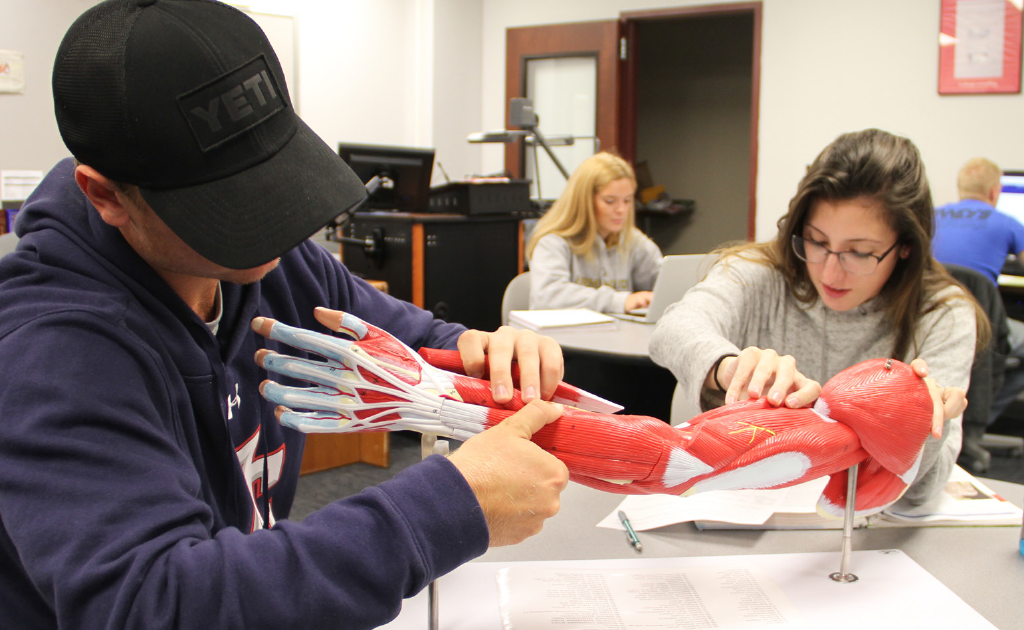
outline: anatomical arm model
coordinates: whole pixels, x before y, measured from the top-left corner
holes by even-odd
[[[846,504],[846,469],[858,463],[856,514],[875,513],[898,499],[915,476],[932,421],[933,403],[926,384],[906,364],[881,358],[854,365],[827,382],[813,408],[794,409],[770,406],[764,398],[739,402],[706,412],[675,428],[656,418],[613,414],[619,407],[563,383],[552,400],[567,404],[563,416],[534,434],[533,441],[565,463],[573,481],[605,491],[626,494],[664,493],[678,495],[717,489],[757,489],[786,487],[826,475],[832,476],[819,501],[819,510],[840,517]],[[324,357],[324,361],[312,361],[261,350],[256,358],[267,370],[316,385],[312,387],[293,387],[266,380],[261,389],[265,398],[284,407],[277,412],[281,423],[303,432],[362,432],[409,430],[446,436],[463,441],[497,424],[523,406],[518,388],[510,403],[496,404],[487,381],[465,376],[458,352],[424,349],[417,354],[388,333],[346,313],[338,331],[353,337],[351,341],[273,322],[268,337]]]

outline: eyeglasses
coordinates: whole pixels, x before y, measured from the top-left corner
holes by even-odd
[[[895,243],[881,255],[851,251],[836,252],[827,248],[824,243],[794,235],[792,237],[792,246],[797,257],[806,262],[816,264],[824,263],[830,253],[836,255],[840,264],[847,272],[857,275],[870,275],[876,270],[880,262],[891,252],[895,249],[899,242]]]

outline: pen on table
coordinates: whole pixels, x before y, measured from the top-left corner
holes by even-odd
[[[642,551],[642,545],[625,512],[621,510],[618,511],[618,516],[626,531],[629,542],[635,549],[638,554]]]

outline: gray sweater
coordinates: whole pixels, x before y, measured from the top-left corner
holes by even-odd
[[[550,233],[539,240],[530,259],[531,282],[530,309],[587,308],[601,312],[623,313],[627,296],[636,291],[651,290],[662,266],[663,256],[657,245],[639,230],[634,229],[629,248],[625,250],[620,246],[608,248],[602,239],[596,238],[591,257],[573,255],[568,240]]]
[[[657,324],[649,346],[653,361],[673,371],[691,406],[698,407],[704,382],[715,361],[724,354],[738,354],[741,348],[755,346],[794,356],[799,372],[823,384],[840,371],[863,360],[891,356],[895,335],[875,299],[847,312],[834,312],[817,300],[809,305],[799,303],[788,293],[783,277],[771,267],[734,257],[714,266],[705,280],[690,290],[680,302],[669,307]],[[967,300],[955,300],[919,318],[914,342],[902,362],[921,357],[927,362],[930,376],[940,385],[967,388],[974,355],[976,328],[974,308]],[[942,439],[928,438],[917,477],[901,501],[915,505],[926,501],[947,480],[960,449],[962,436],[961,416],[944,423]],[[934,297],[964,293],[957,287],[948,287]]]

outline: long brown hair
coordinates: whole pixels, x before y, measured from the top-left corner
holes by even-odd
[[[865,197],[878,201],[883,210],[883,218],[896,233],[898,242],[908,255],[897,259],[895,268],[879,294],[880,302],[896,332],[892,358],[902,359],[911,348],[917,319],[954,299],[967,299],[975,307],[977,327],[976,350],[986,347],[992,331],[984,311],[969,292],[964,296],[947,296],[939,301],[930,298],[949,285],[960,286],[932,256],[931,242],[934,235],[934,210],[924,166],[918,149],[910,140],[878,129],[867,129],[840,135],[818,155],[802,179],[785,215],[778,220],[778,233],[772,241],[735,246],[724,250],[723,255],[735,254],[771,265],[783,275],[791,296],[808,305],[819,297],[809,277],[806,264],[797,256],[791,245],[793,235],[801,236],[809,213],[817,200],[842,201]]]

